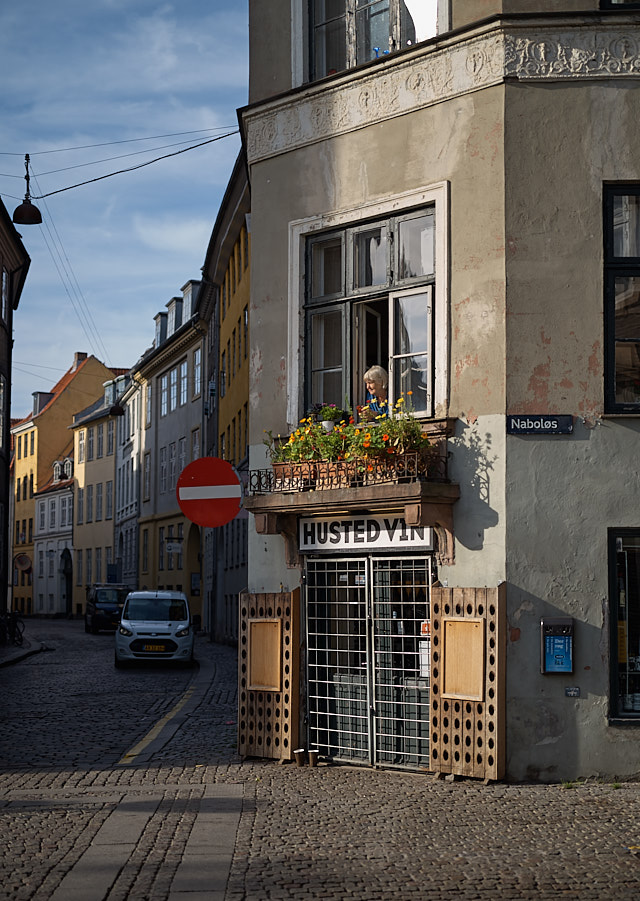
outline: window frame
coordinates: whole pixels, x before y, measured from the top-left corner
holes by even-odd
[[[640,255],[623,257],[616,256],[614,250],[614,198],[618,196],[637,196],[640,204],[640,184],[609,183],[604,185],[603,200],[604,275],[603,282],[604,328],[605,336],[604,359],[604,392],[605,412],[611,414],[640,414],[640,387],[638,391],[638,400],[633,402],[617,402],[616,397],[616,346],[619,342],[616,335],[615,285],[618,278],[629,277],[637,279],[640,290]],[[640,361],[638,367],[638,378],[640,381]]]
[[[619,630],[617,614],[618,610],[618,542],[622,543],[625,539],[636,538],[640,541],[640,529],[620,527],[608,529],[609,617],[609,672],[610,679],[609,700],[609,721],[622,721],[626,724],[635,724],[640,726],[640,711],[626,710],[620,703],[621,694],[619,688],[620,671],[619,666],[620,662],[618,652]],[[638,597],[638,605],[640,609],[640,580],[639,578]],[[640,672],[636,672],[635,675],[640,685]],[[632,670],[628,667],[627,676]],[[627,594],[626,600],[628,606],[629,598]]]

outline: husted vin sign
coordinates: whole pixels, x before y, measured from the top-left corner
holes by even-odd
[[[573,415],[555,415],[547,414],[539,415],[525,414],[523,415],[507,415],[507,434],[570,434],[573,430]]]

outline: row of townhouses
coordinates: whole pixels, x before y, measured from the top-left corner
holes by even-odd
[[[154,318],[155,332],[152,344],[131,368],[111,369],[87,353],[76,353],[72,366],[49,392],[35,392],[32,413],[11,423],[12,447],[9,606],[27,615],[84,616],[87,587],[108,582],[133,587],[184,590],[204,629],[219,641],[234,642],[237,638],[237,597],[246,587],[247,551],[247,513],[221,529],[204,530],[184,517],[177,500],[176,483],[185,466],[203,456],[224,456],[240,474],[246,469],[248,437],[249,229],[246,166],[238,159],[213,232],[200,279],[188,281]]]

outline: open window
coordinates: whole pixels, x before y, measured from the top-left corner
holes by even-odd
[[[310,0],[312,79],[318,79],[384,56],[432,37],[447,27],[445,9],[448,10],[449,0]]]
[[[322,404],[357,407],[365,402],[363,375],[372,365],[381,365],[389,374],[389,400],[392,405],[403,395],[418,415],[432,416],[434,408],[434,307],[435,273],[435,208],[431,206],[404,215],[360,224],[309,238],[307,245],[306,341],[307,351],[307,405]]]

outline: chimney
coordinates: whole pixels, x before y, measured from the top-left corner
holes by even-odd
[[[75,372],[83,361],[87,359],[87,352],[75,352],[74,357],[74,361],[72,369]]]

